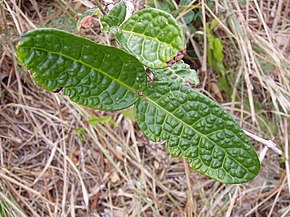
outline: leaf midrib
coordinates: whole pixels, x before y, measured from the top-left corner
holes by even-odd
[[[134,35],[139,36],[145,39],[148,38],[152,40],[154,40],[160,43],[161,43],[165,44],[173,49],[176,49],[178,51],[179,48],[173,47],[172,44],[169,44],[165,42],[161,41],[157,38],[151,37],[152,36],[147,36],[147,35],[135,32],[128,30],[121,29],[121,31],[126,33]]]
[[[207,139],[212,142],[216,145],[216,143],[209,138],[204,134],[198,131],[188,124],[181,119],[177,117],[172,113],[162,107],[148,96],[145,95],[143,96],[146,96],[146,99],[156,106],[169,115],[173,116],[175,118],[180,121],[185,125],[192,129],[194,131]],[[247,169],[249,168],[247,168],[239,162],[228,153],[227,150],[223,149],[222,147],[218,146],[219,147],[223,150],[224,150],[226,154],[232,158],[232,160],[233,160],[244,168],[246,171],[255,176],[255,174],[254,174]],[[237,178],[236,176],[235,178]]]
[[[44,51],[52,54],[56,54],[64,57],[73,61],[79,62],[80,63],[94,70],[95,70],[100,73],[108,77],[114,81],[127,88],[133,92],[139,90],[135,90],[135,89],[130,87],[124,83],[117,79],[107,74],[107,73],[100,69],[94,67],[86,63],[85,63],[79,59],[79,60],[73,58],[69,56],[59,52],[53,52],[46,49],[41,48],[37,47],[23,47],[22,45],[22,48],[28,48],[38,50]]]

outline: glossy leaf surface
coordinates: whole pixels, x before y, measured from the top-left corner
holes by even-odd
[[[158,9],[149,8],[141,10],[134,14],[126,21],[121,25],[121,29],[116,36],[118,43],[128,52],[137,57],[137,59],[145,65],[151,68],[165,68],[167,62],[175,57],[179,51],[184,50],[186,42],[182,27],[177,22],[171,15]]]
[[[106,15],[105,15],[100,18],[100,22],[102,27],[102,31],[106,32],[110,32],[112,27],[116,27],[120,25],[124,20],[126,16],[126,6],[124,2],[122,1],[114,6],[110,12]]]
[[[180,61],[176,62],[172,67],[170,67],[162,69],[153,69],[151,70],[154,75],[156,80],[159,81],[170,81],[179,83],[184,84],[187,82],[189,82],[194,85],[198,85],[199,83],[199,79],[196,71],[192,69],[190,69],[190,66],[182,61]]]
[[[137,122],[140,128],[151,141],[167,141],[167,148],[170,154],[176,157],[181,156],[185,156],[189,162],[192,168],[212,178],[224,183],[241,183],[249,181],[258,174],[260,166],[259,160],[255,151],[240,127],[232,117],[223,108],[200,93],[177,83],[161,82],[155,82],[148,85],[144,92],[144,100],[140,99],[137,103],[135,113]]]
[[[17,47],[17,56],[21,64],[27,67],[30,71],[34,72],[33,79],[40,85],[50,91],[55,91],[63,86],[64,90],[63,93],[71,98],[71,100],[80,104],[101,110],[119,110],[130,106],[138,99],[138,95],[132,91],[142,91],[146,86],[146,74],[142,65],[136,58],[116,48],[98,44],[91,41],[66,32],[55,29],[39,29],[27,32],[21,40]]]

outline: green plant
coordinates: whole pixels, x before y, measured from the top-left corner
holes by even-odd
[[[216,37],[212,34],[212,30],[218,25],[218,21],[216,20],[211,24],[210,28],[208,24],[206,24],[206,31],[208,40],[207,55],[208,63],[213,70],[219,72],[224,76],[225,74],[225,69],[223,63],[224,56],[223,53],[223,46],[222,42],[220,38]]]
[[[216,103],[200,93],[184,85],[186,81],[193,83],[199,82],[194,71],[185,62],[178,62],[186,45],[185,39],[182,28],[171,15],[161,10],[149,8],[141,10],[131,16],[128,20],[124,21],[124,2],[115,6],[109,14],[102,16],[100,20],[103,30],[114,34],[117,41],[125,51],[109,46],[98,44],[70,33],[55,29],[39,29],[30,31],[25,34],[17,46],[17,55],[19,62],[33,72],[32,78],[40,85],[49,91],[58,92],[63,88],[63,94],[69,96],[72,101],[96,109],[110,111],[117,111],[134,105],[135,113],[135,118],[140,128],[151,141],[167,141],[166,149],[174,157],[186,157],[192,168],[223,183],[242,183],[253,179],[259,172],[260,164],[256,152],[241,129],[232,116]],[[144,66],[148,67],[155,76],[153,82],[147,82],[147,76]],[[172,64],[172,68],[166,68]]]

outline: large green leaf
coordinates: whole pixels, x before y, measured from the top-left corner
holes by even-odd
[[[128,52],[135,56],[145,65],[151,68],[163,68],[167,67],[166,62],[174,58],[178,53],[180,51],[184,49],[186,42],[182,27],[177,22],[171,15],[161,10],[150,8],[139,11],[133,15],[121,25],[120,31],[116,34],[116,38],[119,44]]]
[[[102,31],[106,32],[110,32],[113,27],[116,27],[121,24],[124,20],[126,16],[126,6],[124,2],[122,0],[120,3],[116,4],[108,14],[103,16],[100,18],[100,22],[102,27]]]
[[[138,99],[138,95],[133,91],[142,91],[146,86],[146,74],[142,65],[136,58],[117,48],[98,44],[91,41],[66,32],[55,29],[39,29],[27,32],[21,40],[17,47],[17,55],[19,62],[25,66],[34,73],[33,78],[38,84],[50,91],[55,91],[63,87],[64,89],[64,94],[69,96],[71,100],[83,105],[102,110],[119,110],[130,106]]]
[[[177,82],[182,84],[186,84],[184,83],[189,82],[194,85],[198,85],[199,83],[199,79],[196,71],[192,69],[190,69],[190,66],[182,61],[180,61],[176,62],[173,66],[165,68],[166,69],[153,69],[151,70],[154,75],[155,75],[155,79],[159,81],[168,81]]]
[[[241,183],[246,182],[252,179],[258,174],[260,166],[259,160],[255,151],[240,127],[232,117],[223,108],[200,93],[177,83],[161,82],[156,82],[148,84],[148,88],[144,90],[144,100],[140,99],[137,103],[135,113],[137,122],[140,128],[151,141],[167,141],[167,147],[170,154],[174,156],[185,156],[189,162],[192,168],[212,178],[224,183]]]

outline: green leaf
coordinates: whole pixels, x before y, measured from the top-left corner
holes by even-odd
[[[231,101],[232,100],[233,88],[231,87],[229,83],[233,83],[232,84],[235,82],[233,81],[232,81],[230,76],[228,75],[226,80],[225,76],[221,76],[217,79],[218,87],[225,92],[228,98],[228,101]],[[228,84],[227,80],[229,80],[229,82]],[[237,100],[238,102],[238,99]]]
[[[155,82],[147,85],[149,86],[144,91],[144,99],[137,102],[135,113],[137,122],[140,128],[151,141],[167,141],[167,148],[170,154],[176,157],[181,156],[185,156],[189,162],[192,168],[212,178],[224,183],[241,183],[249,181],[258,174],[260,166],[259,160],[253,147],[249,142],[246,136],[235,120],[223,108],[200,93],[177,83],[163,82]]]
[[[210,34],[212,33],[208,33],[207,36],[209,42],[208,47],[210,49],[214,49],[214,37]]]
[[[195,16],[195,13],[191,10],[190,10],[185,14],[184,13],[183,18],[186,24],[190,24],[193,20]],[[179,4],[179,8],[183,8],[183,10],[193,1],[191,0],[181,0]]]
[[[177,22],[171,15],[161,10],[151,8],[141,10],[134,14],[126,21],[122,24],[119,32],[116,36],[118,43],[128,52],[137,57],[138,60],[145,65],[151,68],[165,68],[167,62],[175,57],[179,51],[184,50],[186,42],[182,27]]]
[[[131,106],[139,97],[133,91],[142,91],[146,86],[146,74],[142,65],[136,58],[117,48],[98,44],[91,41],[66,32],[55,29],[39,29],[27,32],[20,41],[17,47],[17,56],[20,63],[25,66],[34,73],[33,78],[39,85],[50,91],[55,91],[63,87],[65,95],[69,96],[71,100],[80,104],[101,110],[107,110],[111,111],[118,110]]]
[[[222,76],[225,76],[226,71],[224,66],[223,63],[217,62],[218,61],[214,62],[214,63],[213,67],[214,71],[220,72]]]
[[[75,134],[79,139],[84,140],[85,140],[86,129],[82,127],[80,128],[76,128],[73,130]]]
[[[209,45],[207,48],[207,60],[209,65],[213,68],[214,59],[213,58],[212,49],[210,49]]]
[[[94,16],[98,16],[102,14],[101,13],[100,9],[96,6],[96,7],[91,8],[84,12],[80,17],[77,22],[77,30],[79,31],[81,27],[82,23],[82,20],[83,22],[86,18]]]
[[[148,3],[150,7],[152,7],[165,11],[169,13],[175,9],[174,4],[171,2],[173,1],[167,0],[158,1],[154,0],[148,0]]]
[[[112,116],[108,116],[110,115],[106,116],[96,117],[91,117],[88,119],[88,123],[93,126],[97,125],[98,124],[102,124],[107,123],[114,124],[116,123],[112,120]]]
[[[129,107],[131,108],[128,108],[124,110],[121,112],[124,116],[125,117],[130,119],[134,121],[136,121],[134,112],[134,108],[133,107]]]
[[[217,19],[213,20],[213,21],[211,25],[209,30],[210,32],[214,30],[214,28],[215,28],[219,25],[219,21]]]
[[[106,15],[105,15],[100,18],[100,22],[102,30],[102,31],[106,32],[110,32],[113,28],[118,26],[125,20],[126,14],[126,6],[124,2],[122,1],[114,6],[110,12]]]
[[[223,53],[223,45],[220,38],[214,38],[213,45],[213,54],[215,59],[220,63],[222,63],[224,58]]]
[[[192,69],[190,69],[190,66],[182,61],[180,61],[176,62],[172,67],[170,67],[163,69],[153,69],[151,70],[154,75],[155,75],[155,79],[159,81],[170,81],[179,83],[184,84],[188,81],[189,82],[194,85],[198,85],[199,83],[199,79],[196,71]]]

